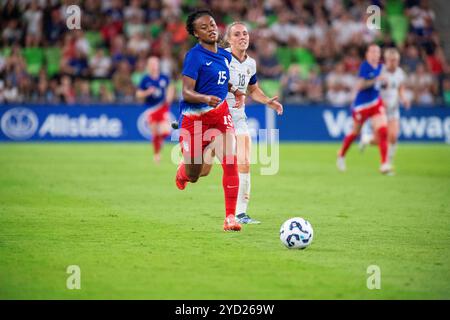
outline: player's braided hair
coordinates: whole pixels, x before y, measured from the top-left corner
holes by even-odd
[[[214,18],[214,17],[210,11],[206,9],[200,9],[193,12],[187,17],[186,26],[188,33],[195,37],[194,32],[194,22],[199,18],[203,16],[208,15]]]

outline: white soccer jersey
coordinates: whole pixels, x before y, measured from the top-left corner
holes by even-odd
[[[256,61],[252,58],[247,55],[247,58],[242,63],[232,55],[232,59],[229,67],[230,75],[230,82],[235,86],[242,92],[246,93],[248,85],[256,83]],[[229,92],[226,98],[231,114],[235,123],[239,118],[245,118],[245,105],[238,109],[234,108],[235,104],[235,95]],[[227,51],[231,52],[231,48],[226,48]]]
[[[381,96],[385,105],[387,109],[394,109],[399,107],[399,88],[401,84],[405,82],[406,76],[403,70],[398,66],[394,72],[389,72],[385,66],[383,66],[382,74],[387,78],[387,86],[382,88],[381,92]]]

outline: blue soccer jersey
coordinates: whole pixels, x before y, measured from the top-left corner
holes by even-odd
[[[380,89],[378,84],[375,84],[370,87],[360,90],[357,94],[352,106],[352,109],[357,110],[366,108],[371,106],[377,103],[380,97]],[[379,76],[381,72],[382,68],[382,64],[378,64],[377,68],[373,68],[366,60],[361,65],[359,71],[358,77],[362,78],[366,80],[371,80]]]
[[[154,87],[155,89],[152,94],[146,97],[145,101],[145,105],[149,107],[154,107],[161,104],[161,103],[165,102],[167,89],[171,80],[165,75],[161,74],[158,78],[154,79],[149,76],[150,75],[145,75],[141,80],[139,87],[139,89],[144,90],[148,89],[150,87]]]
[[[225,101],[228,91],[228,85],[230,77],[229,72],[229,64],[231,61],[231,53],[219,47],[217,53],[212,52],[204,48],[198,44],[187,52],[184,61],[182,74],[196,80],[195,91],[201,94],[208,95],[214,95]],[[203,103],[190,103],[182,99],[180,103],[180,108],[183,115],[199,115],[215,108]]]

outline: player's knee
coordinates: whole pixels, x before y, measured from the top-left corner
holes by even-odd
[[[239,173],[249,173],[250,169],[250,164],[248,162],[244,162],[246,163],[240,164],[238,165],[238,169]]]
[[[389,143],[393,144],[397,143],[397,137],[394,135],[390,135],[388,139]]]

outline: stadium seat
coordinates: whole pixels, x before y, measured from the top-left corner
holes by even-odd
[[[103,40],[100,32],[98,31],[87,31],[85,34],[85,36],[87,40],[89,43],[91,50],[91,52],[95,50],[95,48],[96,48],[102,44]]]
[[[133,72],[131,76],[131,80],[134,86],[135,84],[136,88],[140,83],[142,79],[146,73],[144,72]]]
[[[292,49],[288,47],[283,47],[281,46],[277,48],[276,54],[278,59],[284,70],[287,70],[289,67],[292,61]]]
[[[111,80],[101,79],[95,79],[97,80],[92,80],[90,84],[91,90],[92,93],[94,97],[98,97],[100,93],[100,87],[103,85],[105,85],[108,90],[108,91],[112,92],[113,90],[113,85]]]
[[[389,28],[391,32],[391,36],[393,40],[396,44],[398,46],[404,43],[405,39],[406,39],[408,30],[409,22],[407,18],[405,16],[401,15],[392,15],[394,16],[389,16],[387,17]]]
[[[386,3],[386,8],[385,6],[386,14],[389,16],[403,16],[404,14],[404,0],[388,0]]]
[[[4,57],[8,57],[10,55],[11,51],[11,47],[7,47],[3,48],[1,55]]]
[[[177,79],[174,83],[175,91],[176,91],[176,95],[181,99],[182,89],[182,81],[181,79]]]
[[[265,92],[267,96],[271,97],[277,95],[279,95],[280,91],[280,86],[281,88],[280,82],[279,80],[267,79],[263,79],[259,81],[259,85],[264,92]]]
[[[36,47],[28,47],[23,49],[23,55],[25,59],[27,66],[27,72],[32,75],[37,75],[42,67],[42,66],[44,62],[44,52],[42,48]]]
[[[310,69],[314,67],[316,63],[315,57],[314,56],[310,50],[306,48],[297,48],[293,50],[292,51],[292,58],[291,63],[296,63],[302,66],[302,70],[306,73],[308,73]]]
[[[50,47],[45,49],[45,57],[47,68],[47,75],[52,76],[56,74],[60,71],[61,50],[61,48],[57,47]]]

